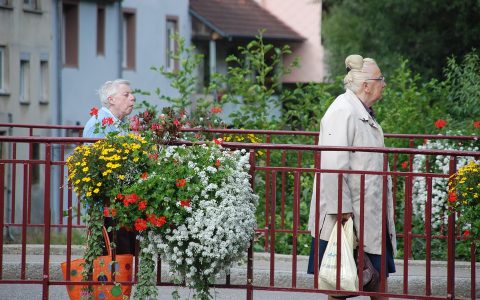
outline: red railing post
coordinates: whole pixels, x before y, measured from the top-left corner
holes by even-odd
[[[43,278],[43,289],[42,296],[44,300],[48,300],[49,296],[49,284],[50,278],[49,274],[50,256],[50,238],[51,216],[51,212],[50,207],[51,203],[50,198],[51,194],[50,189],[51,165],[51,144],[47,142],[45,152],[45,166],[44,173],[45,177],[44,190],[44,245]]]
[[[272,187],[271,196],[270,219],[270,224],[269,228],[270,234],[270,286],[274,287],[275,277],[275,253],[276,229],[275,222],[276,200],[276,173],[274,170],[272,173]]]
[[[449,299],[455,299],[455,243],[456,239],[455,226],[455,214],[450,206],[449,208],[448,225],[447,250],[447,295]],[[456,157],[451,154],[449,164],[449,174],[452,175],[456,172]]]
[[[4,217],[4,210],[5,196],[4,198],[5,192],[4,194],[5,186],[5,164],[1,163],[3,164],[0,164],[0,279],[2,279],[3,271],[3,232],[5,222]]]
[[[253,254],[253,249],[255,241],[255,237],[252,237],[251,245],[248,249],[247,258],[247,272],[246,295],[246,300],[253,300],[253,259],[254,261]],[[254,192],[255,188],[254,184],[255,180],[255,151],[251,148],[249,152],[250,176],[251,176],[250,181],[251,187]]]

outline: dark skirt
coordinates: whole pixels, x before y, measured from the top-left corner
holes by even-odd
[[[390,238],[387,234],[386,257],[386,276],[388,277],[390,273],[394,273],[396,272],[394,260],[393,255],[393,251]],[[309,274],[314,274],[314,247],[315,239],[316,238],[312,237],[310,251],[308,267],[307,272]],[[371,262],[374,267],[380,274],[381,266],[381,255],[372,254],[365,252],[366,255],[370,258]],[[329,241],[321,240],[319,242],[319,260],[318,267],[320,267],[322,260],[324,254]]]

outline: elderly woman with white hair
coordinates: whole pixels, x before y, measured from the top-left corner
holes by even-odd
[[[92,116],[87,122],[84,128],[83,137],[96,138],[101,138],[110,132],[122,132],[123,129],[119,126],[132,111],[135,103],[135,97],[132,93],[129,81],[122,79],[117,79],[112,81],[108,81],[103,84],[98,91],[102,108],[96,112],[91,112]],[[96,132],[97,125],[99,123],[106,127],[101,131]]]
[[[380,275],[382,256],[386,263],[386,274],[395,272],[394,257],[396,253],[396,238],[394,222],[394,206],[391,189],[391,178],[387,179],[387,189],[383,190],[384,180],[382,175],[365,175],[363,199],[364,203],[364,232],[360,230],[361,175],[344,173],[342,177],[342,194],[338,196],[338,173],[320,173],[320,184],[314,183],[314,189],[311,201],[309,221],[309,229],[313,238],[308,269],[308,273],[314,274],[314,251],[316,228],[318,228],[319,244],[319,268],[330,236],[337,219],[339,198],[341,201],[341,213],[343,222],[352,216],[358,238],[363,234],[364,252]],[[320,128],[319,145],[326,146],[357,147],[384,147],[384,138],[382,129],[376,120],[372,105],[380,99],[386,83],[380,69],[374,60],[357,55],[350,55],[345,59],[348,74],[344,77],[345,92],[337,97],[327,110],[321,121]],[[321,168],[334,170],[379,171],[384,171],[384,159],[382,153],[354,151],[321,151]],[[382,201],[384,192],[387,200],[386,209],[386,228],[382,228]],[[319,204],[319,209],[316,208],[316,193],[320,191]],[[385,253],[382,253],[382,241],[386,242]],[[379,291],[379,284],[372,286],[373,291]],[[380,297],[372,297],[372,299],[385,299]],[[318,219],[315,218],[318,211]]]

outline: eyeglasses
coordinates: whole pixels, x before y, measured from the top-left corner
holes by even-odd
[[[381,81],[385,81],[385,77],[383,75],[377,78],[373,78],[367,79],[365,80],[372,80]]]

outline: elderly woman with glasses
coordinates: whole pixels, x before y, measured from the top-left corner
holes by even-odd
[[[363,181],[361,174],[343,173],[341,177],[341,195],[339,195],[339,173],[327,173],[321,172],[319,184],[315,180],[310,208],[309,227],[312,237],[312,243],[308,269],[308,273],[314,274],[314,253],[315,237],[319,237],[319,268],[330,236],[337,219],[337,214],[341,213],[343,221],[353,218],[357,238],[363,237],[363,247],[364,255],[369,258],[374,268],[381,274],[381,262],[383,257],[386,266],[385,275],[395,272],[394,257],[396,253],[396,237],[394,223],[394,207],[391,188],[391,179],[387,177],[385,188],[383,175],[366,174]],[[375,118],[372,107],[381,97],[386,84],[380,69],[374,60],[357,55],[351,55],[346,58],[347,75],[343,78],[346,91],[335,99],[321,119],[319,141],[320,146],[360,147],[384,147],[384,138],[382,129]],[[381,172],[388,169],[384,164],[384,157],[382,153],[376,152],[346,151],[321,151],[321,169],[349,171],[368,171]],[[372,285],[364,285],[365,290],[379,291],[379,282]],[[363,218],[364,230],[360,230],[361,217]],[[361,204],[364,204],[364,214],[360,214]],[[319,193],[319,206],[317,210],[317,193]],[[341,211],[338,211],[338,201],[341,201]],[[386,299],[379,297],[370,297],[374,299]],[[383,223],[382,215],[386,219]],[[383,202],[386,198],[385,208]]]

